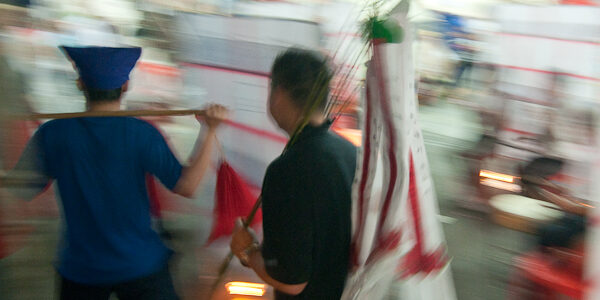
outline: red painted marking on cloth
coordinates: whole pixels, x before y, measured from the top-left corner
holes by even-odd
[[[372,100],[370,96],[370,91],[368,83],[366,89],[366,116],[365,120],[366,124],[365,128],[363,161],[361,179],[359,188],[358,211],[358,219],[357,230],[354,235],[351,250],[351,263],[356,267],[359,263],[358,259],[360,255],[361,248],[360,246],[364,223],[364,213],[365,193],[370,166],[371,146],[371,138],[372,130],[371,126],[372,116]]]
[[[438,271],[444,268],[448,262],[445,247],[441,246],[431,253],[420,253],[414,248],[408,253],[397,267],[396,271],[402,280],[420,273],[430,274]]]
[[[423,232],[421,224],[421,219],[420,206],[417,187],[416,178],[416,174],[414,166],[414,161],[413,157],[412,152],[409,152],[410,167],[409,180],[409,201],[410,211],[412,215],[413,224],[416,238],[416,243],[415,247],[419,253],[423,253]]]
[[[398,245],[391,246],[389,244],[394,235],[383,235],[383,228],[388,216],[390,206],[398,175],[398,167],[396,157],[396,133],[391,116],[391,103],[386,91],[384,80],[383,66],[381,60],[381,54],[377,45],[385,41],[379,40],[373,40],[373,59],[375,66],[376,76],[379,78],[378,83],[378,88],[380,95],[384,122],[386,127],[389,140],[389,145],[387,151],[389,158],[390,179],[379,218],[375,236],[376,240],[376,245],[373,252],[369,256],[368,262],[372,257],[385,248],[390,249]]]
[[[369,264],[382,256],[386,253],[394,250],[398,248],[399,244],[400,244],[403,233],[404,232],[400,229],[394,230],[386,234],[385,237],[381,239],[381,243],[379,243],[375,249],[371,252],[365,264]]]
[[[276,142],[286,144],[289,139],[283,136],[278,135],[269,131],[250,126],[245,124],[239,123],[229,120],[224,123],[235,128],[246,132],[252,134],[266,138]]]
[[[445,256],[445,250],[442,246],[430,253],[424,252],[424,234],[421,219],[421,210],[419,201],[418,190],[416,179],[416,174],[412,152],[409,152],[409,161],[410,165],[409,178],[409,188],[408,195],[410,212],[412,217],[413,227],[415,234],[416,242],[414,247],[406,256],[403,261],[397,268],[402,271],[402,277],[407,277],[422,272],[427,274],[440,269],[446,265],[447,259]]]
[[[263,78],[268,78],[270,77],[270,73],[265,73],[249,71],[238,69],[225,67],[213,66],[203,64],[193,63],[182,63],[181,65],[183,66],[202,69],[210,70],[229,73],[242,75],[249,76],[253,76]]]
[[[540,35],[528,34],[519,33],[501,32],[494,32],[498,35],[517,37],[524,37],[529,38],[544,39],[570,43],[587,44],[596,46],[600,46],[600,43],[598,42],[580,40],[570,39],[559,38],[553,37],[549,37]]]
[[[525,71],[540,73],[547,74],[551,74],[567,76],[582,79],[596,81],[600,81],[600,78],[592,77],[564,72],[556,72],[545,70],[525,67],[509,65],[497,64],[492,64],[498,67],[518,70]]]

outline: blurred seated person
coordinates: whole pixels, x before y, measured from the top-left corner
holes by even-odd
[[[527,164],[522,170],[522,182],[524,195],[528,197],[549,202],[555,204],[563,210],[564,216],[560,219],[548,224],[542,225],[538,231],[540,237],[539,244],[544,252],[548,252],[552,248],[566,248],[575,249],[582,246],[581,242],[586,228],[586,223],[589,206],[573,196],[567,189],[551,181],[550,178],[558,174],[563,168],[565,163],[559,159],[544,157],[539,157]]]

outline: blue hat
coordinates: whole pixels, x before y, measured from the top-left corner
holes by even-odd
[[[110,90],[119,88],[129,80],[129,74],[134,67],[141,54],[141,48],[137,47],[121,48],[99,47],[72,47],[62,46],[60,47],[74,64],[84,85],[88,88],[102,90]]]

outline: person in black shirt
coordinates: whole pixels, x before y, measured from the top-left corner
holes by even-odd
[[[339,299],[342,294],[349,266],[349,253],[351,237],[351,190],[356,164],[356,148],[349,142],[329,131],[330,124],[325,115],[325,101],[321,101],[322,105],[309,117],[310,122],[301,132],[293,144],[268,167],[262,188],[264,241],[260,246],[252,230],[244,229],[239,219],[231,243],[231,250],[245,265],[251,268],[268,284],[274,287],[277,299]],[[268,104],[270,113],[280,128],[291,136],[303,118],[305,109],[312,95],[319,94],[327,100],[331,74],[324,59],[317,54],[306,50],[290,49],[276,58],[271,70],[271,89]],[[314,88],[327,91],[327,93],[313,93]]]

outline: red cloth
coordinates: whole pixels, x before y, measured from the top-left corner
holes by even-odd
[[[583,257],[582,253],[577,257],[564,261],[562,265],[558,265],[540,253],[532,252],[516,258],[517,268],[521,270],[527,278],[538,285],[540,289],[538,292],[544,292],[545,294],[554,296],[563,295],[570,297],[570,299],[583,299],[583,292],[587,286],[582,280],[582,261]]]
[[[161,184],[159,180],[151,174],[147,173],[146,176],[146,183],[150,204],[150,211],[152,216],[156,218],[162,218],[163,212],[167,211],[183,213],[184,212],[190,213],[195,212],[195,206],[185,205],[189,203],[177,197],[171,191]],[[173,149],[168,136],[163,132],[158,124],[161,122],[165,123],[169,121],[159,118],[141,118],[154,127],[163,137],[171,149]]]
[[[253,194],[249,186],[235,171],[228,163],[222,162],[218,169],[215,196],[215,203],[213,213],[213,224],[211,232],[207,242],[208,245],[221,237],[230,235],[233,232],[235,220],[239,217],[245,217],[249,215],[257,199],[257,195]],[[262,222],[262,211],[259,209],[250,225],[255,225]]]

